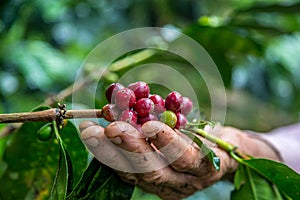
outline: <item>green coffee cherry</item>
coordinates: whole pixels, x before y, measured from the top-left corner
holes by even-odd
[[[175,113],[169,110],[165,111],[164,111],[161,116],[160,121],[166,124],[172,128],[174,128],[177,122],[177,118]]]
[[[53,135],[52,124],[50,123],[48,123],[46,124],[40,128],[37,132],[37,136],[40,141],[45,141],[49,140],[52,136]]]

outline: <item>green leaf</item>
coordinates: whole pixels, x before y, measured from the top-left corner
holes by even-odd
[[[162,199],[157,196],[157,195],[150,193],[148,193],[144,191],[138,187],[136,186],[134,189],[134,191],[132,195],[130,200],[142,200],[140,199],[145,200],[159,200]]]
[[[252,200],[268,200],[273,199],[271,200],[281,199],[281,197],[276,196],[276,192],[273,187],[272,183],[271,183],[262,176],[252,169],[246,165],[240,164],[235,176],[234,180],[235,190],[232,192],[231,197],[232,200],[239,200],[243,199]]]
[[[195,142],[206,156],[210,161],[213,165],[216,170],[220,170],[220,160],[214,152],[204,143],[197,137],[191,132],[186,130],[181,130],[181,132],[182,132]]]
[[[234,186],[236,190],[239,190],[243,184],[245,184],[246,177],[245,176],[246,172],[245,174],[245,168],[242,164],[241,167],[240,165],[235,173],[234,180]]]
[[[59,131],[61,139],[62,140],[65,147],[65,149],[68,153],[72,163],[73,171],[73,182],[76,183],[78,182],[82,175],[82,173],[85,169],[88,163],[88,152],[85,147],[80,138],[79,133],[77,129],[74,125],[74,124],[69,121],[65,127],[61,130]]]
[[[300,199],[300,175],[287,166],[282,163],[281,163],[266,159],[252,159],[248,160],[244,160],[243,163],[249,167],[256,171],[265,177],[276,185],[280,191],[280,192],[284,193],[287,198],[295,199]]]
[[[55,178],[54,183],[51,190],[50,197],[51,200],[64,200],[66,197],[68,188],[71,183],[69,180],[72,180],[72,164],[69,156],[65,149],[63,142],[58,132],[55,121],[53,123],[53,127],[57,141],[58,141],[60,151],[58,168],[57,171]]]
[[[97,159],[93,158],[93,159],[85,171],[80,181],[76,186],[72,192],[67,198],[68,200],[87,199],[126,199],[130,199],[133,191],[134,186],[131,185],[122,181],[116,173],[110,168],[100,163]]]
[[[0,177],[0,182],[6,184],[1,184],[0,191],[0,199],[22,199],[26,198],[33,199],[43,199],[48,198],[51,187],[53,183],[53,177],[55,177],[56,170],[58,161],[59,149],[57,142],[53,138],[48,141],[40,141],[37,139],[36,132],[46,123],[37,122],[32,123],[24,123],[20,129],[19,129],[10,136],[7,143],[5,151],[3,153],[3,161],[2,165],[5,165],[5,169],[1,178]],[[49,107],[42,106],[35,109],[34,111],[49,109]]]
[[[98,160],[95,158],[94,157],[82,175],[81,179],[80,180],[74,188],[73,190],[67,198],[68,199],[70,200],[73,199],[75,200],[83,197],[87,194],[89,186],[97,172],[98,172],[100,168],[100,164]]]
[[[275,13],[273,12],[284,13],[291,14],[293,13],[298,14],[300,9],[300,3],[297,3],[293,4],[283,5],[275,4],[271,5],[253,4],[255,5],[251,7],[246,9],[243,9],[238,12],[243,13],[249,12],[247,13],[252,13],[252,14],[256,12],[266,12]]]

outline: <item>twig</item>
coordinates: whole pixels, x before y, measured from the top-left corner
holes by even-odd
[[[51,109],[34,112],[15,113],[5,114],[0,114],[0,123],[4,123],[29,122],[38,122],[51,121],[59,119],[61,117],[61,113],[59,109],[57,108],[53,108]],[[89,109],[85,110],[69,110],[65,112],[63,117],[64,119],[85,118],[101,118],[102,116],[102,110],[100,109]]]

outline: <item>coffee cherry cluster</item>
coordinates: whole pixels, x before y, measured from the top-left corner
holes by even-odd
[[[176,129],[184,128],[187,122],[186,116],[192,109],[193,103],[188,97],[184,97],[179,93],[175,91],[172,92],[167,95],[166,99],[163,99],[160,95],[156,94],[150,94],[150,89],[147,83],[140,81],[130,84],[126,87],[119,83],[111,83],[106,90],[105,94],[107,99],[109,103],[102,108],[102,112],[103,116],[106,120],[111,122],[116,121],[123,121],[131,124],[136,127],[138,127],[148,121],[155,120],[159,120],[167,124],[172,128],[178,128]]]

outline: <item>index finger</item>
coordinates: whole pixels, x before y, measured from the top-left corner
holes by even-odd
[[[145,135],[149,135],[150,140],[166,158],[173,168],[178,171],[185,172],[198,176],[202,176],[213,171],[215,171],[212,164],[208,160],[198,146],[194,145],[192,140],[188,138],[184,135],[179,132],[174,130],[161,122],[157,121],[151,121],[146,123],[142,126],[142,130]]]

